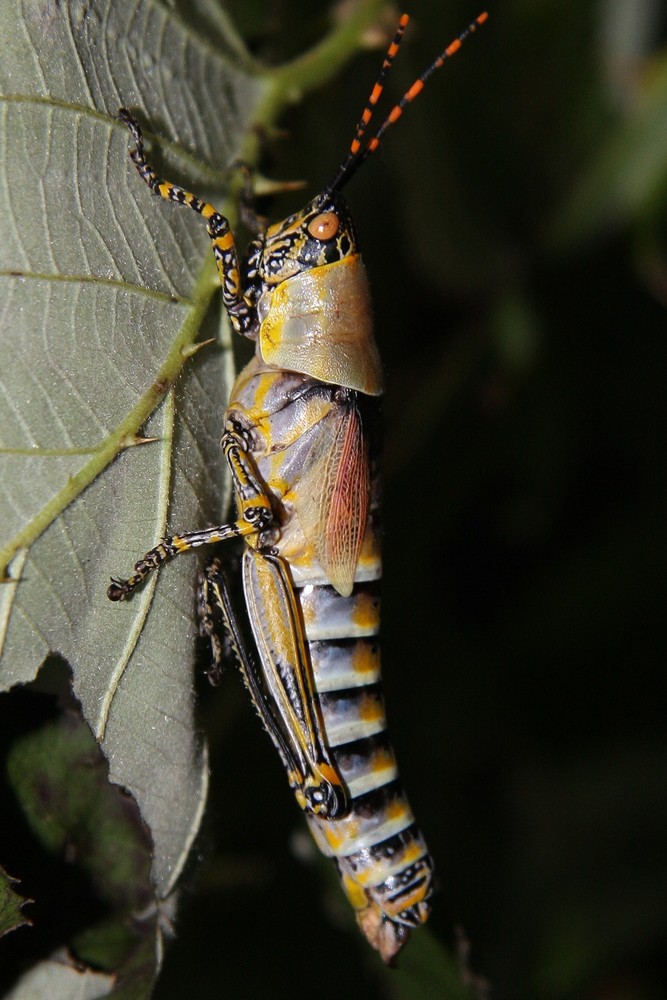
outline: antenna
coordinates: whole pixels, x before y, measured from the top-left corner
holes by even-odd
[[[356,127],[347,157],[341,165],[334,179],[326,189],[330,191],[340,191],[354,175],[369,155],[377,149],[386,131],[399,119],[407,105],[411,103],[420,93],[429,77],[459,50],[464,41],[480,27],[488,18],[488,12],[483,12],[442,51],[414,82],[399,101],[391,110],[373,137],[371,137],[362,149],[362,141],[382,93],[385,79],[394,61],[409,20],[409,15],[404,13],[401,17],[396,32],[384,58],[382,66],[361,117]]]

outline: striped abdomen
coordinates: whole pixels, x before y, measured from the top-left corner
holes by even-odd
[[[388,738],[380,679],[379,628],[379,579],[356,583],[351,597],[341,597],[331,587],[311,584],[298,588],[316,687],[328,744],[350,796],[350,812],[343,818],[334,821],[307,814],[312,834],[323,853],[335,860],[345,891],[356,912],[362,930],[387,962],[391,960],[407,939],[410,930],[427,920],[432,884],[432,863],[399,780],[394,753]],[[361,574],[367,577],[369,567]]]

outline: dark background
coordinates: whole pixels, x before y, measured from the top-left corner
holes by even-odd
[[[372,284],[378,340],[386,369],[383,627],[385,685],[390,725],[406,788],[436,862],[441,890],[428,929],[450,951],[465,934],[471,970],[489,983],[493,1000],[660,1000],[667,995],[667,821],[665,701],[659,694],[665,643],[667,280],[667,6],[663,0],[509,0],[489,3],[489,23],[437,74],[347,190]],[[275,754],[232,670],[217,690],[207,687],[201,668],[200,710],[210,745],[212,788],[205,824],[182,892],[178,928],[154,996],[161,1000],[276,997],[360,1000],[450,1000],[427,930],[415,935],[396,973],[386,973],[356,930],[330,866],[315,855]],[[274,179],[304,178],[305,193],[275,198],[268,208],[274,220],[289,214],[329,180],[344,155],[382,58],[379,50],[361,54],[332,82],[282,118],[285,135],[266,137],[263,173]],[[227,7],[260,58],[276,66],[326,36],[333,12],[345,17],[345,5],[288,0],[233,0]],[[387,86],[387,109],[480,8],[470,0],[411,0],[412,27]],[[399,8],[388,13],[388,34],[398,20]]]
[[[451,945],[460,926],[472,945],[471,966],[490,981],[496,998],[656,998],[665,996],[667,893],[664,699],[656,693],[665,649],[665,518],[667,261],[664,256],[667,162],[666,11],[661,3],[517,0],[489,5],[489,22],[434,79],[348,190],[372,284],[380,349],[386,366],[384,667],[390,724],[407,788],[436,860],[441,890],[430,928]],[[301,828],[266,739],[230,681],[206,700],[211,727],[226,732],[213,746],[214,795],[208,830],[217,847],[191,905],[203,920],[172,949],[158,997],[178,996],[196,949],[204,993],[210,960],[233,996],[278,995],[336,997],[388,996],[362,949],[331,930],[330,905],[339,917],[336,891],[293,857],[288,838]],[[271,177],[307,179],[306,194],[275,199],[271,217],[284,216],[323,185],[342,158],[381,58],[377,52],[358,57],[337,80],[282,120],[288,136],[268,143],[265,170]],[[415,21],[387,88],[390,104],[478,10],[469,0],[406,4]],[[283,3],[242,6],[260,55],[277,62],[322,36],[329,6]],[[255,935],[262,961],[248,963],[248,933]],[[276,806],[269,818],[262,807],[265,795]],[[258,9],[265,32],[253,30]]]

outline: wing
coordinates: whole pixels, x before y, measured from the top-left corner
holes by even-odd
[[[367,446],[360,413],[356,405],[338,405],[320,424],[314,443],[306,458],[295,492],[295,505],[301,527],[331,585],[344,597],[351,594],[368,515],[370,486]]]

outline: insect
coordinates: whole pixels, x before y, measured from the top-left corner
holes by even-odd
[[[433,863],[398,780],[395,758],[386,734],[379,661],[380,505],[376,419],[382,388],[381,363],[373,335],[369,291],[352,220],[340,192],[435,71],[487,17],[484,12],[432,62],[365,144],[366,131],[409,19],[403,14],[343,164],[327,187],[300,211],[256,236],[241,267],[229,222],[213,206],[158,176],[145,158],[141,128],[125,108],[118,113],[135,140],[130,154],[141,177],[155,194],[194,210],[205,218],[220,277],[224,305],[234,331],[256,341],[256,354],[238,377],[225,412],[222,447],[232,478],[238,514],[230,523],[166,538],[137,562],[129,578],[111,580],[108,598],[122,601],[156,568],[177,554],[236,538],[244,541],[240,572],[244,601],[236,600],[223,561],[217,556],[200,575],[198,598],[201,633],[210,639],[215,669],[220,669],[230,645],[257,710],[282,759],[292,789],[321,851],[333,858],[363,934],[390,964],[409,936],[429,915],[433,885]]]

